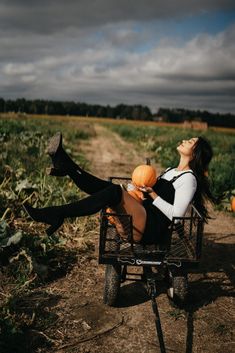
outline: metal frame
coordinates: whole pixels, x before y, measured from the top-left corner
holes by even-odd
[[[144,280],[146,282],[149,295],[152,303],[152,307],[155,317],[155,324],[161,353],[166,353],[166,351],[158,307],[156,299],[157,293],[157,274],[153,274],[151,267],[160,267],[167,271],[168,275],[173,273],[183,276],[196,266],[198,265],[201,255],[202,241],[204,220],[194,205],[190,205],[190,211],[183,217],[174,217],[169,228],[165,244],[161,245],[156,244],[150,245],[142,245],[133,241],[133,237],[132,216],[125,214],[108,213],[103,209],[100,215],[100,230],[99,263],[109,265],[120,265],[119,287],[121,282],[125,282],[127,280],[140,281]],[[118,233],[115,225],[110,222],[110,217],[118,217],[123,229],[127,230],[126,239],[122,239]],[[133,273],[128,272],[127,266],[143,266],[143,274]],[[111,181],[115,180],[127,182],[131,178],[119,177],[110,177]]]
[[[151,245],[142,245],[133,241],[132,230],[132,219],[130,215],[125,214],[107,213],[106,210],[102,210],[100,216],[100,233],[99,264],[112,264],[119,263],[123,265],[148,266],[157,266],[164,264],[190,270],[194,268],[199,262],[201,255],[202,242],[204,219],[192,203],[188,212],[184,217],[174,217],[171,223],[166,244],[162,245],[155,244]],[[121,239],[114,225],[109,222],[110,216],[119,218],[120,222],[128,229],[127,240]],[[124,177],[110,177],[110,181],[119,181],[127,183],[131,179]]]

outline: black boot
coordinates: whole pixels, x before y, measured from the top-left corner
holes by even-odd
[[[68,175],[69,171],[70,172],[78,169],[78,165],[72,160],[64,150],[62,144],[62,134],[59,132],[52,137],[46,150],[47,154],[51,157],[52,161],[53,164],[51,168],[47,170],[47,174],[52,175],[59,176],[63,176]]]
[[[47,235],[51,235],[63,224],[64,220],[64,218],[60,211],[59,206],[42,208],[35,208],[31,207],[27,202],[23,206],[25,210],[34,221],[49,224],[50,226],[46,231]]]
[[[49,236],[58,229],[62,225],[65,218],[74,217],[78,217],[90,215],[94,214],[101,210],[104,207],[109,206],[111,207],[119,205],[122,199],[122,189],[119,185],[111,184],[106,188],[81,200],[72,203],[59,206],[55,206],[43,208],[33,208],[27,203],[24,204],[24,208],[34,221],[45,223],[51,225],[46,231]]]
[[[47,149],[47,153],[51,156],[53,162],[52,166],[46,169],[46,174],[53,176],[64,176],[68,175],[74,182],[79,188],[88,194],[92,194],[97,192],[109,186],[110,186],[111,182],[99,178],[89,173],[84,170],[71,159],[64,150],[62,146],[62,136],[60,132],[55,135],[51,139]]]

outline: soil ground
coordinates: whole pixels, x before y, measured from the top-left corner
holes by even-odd
[[[103,304],[104,266],[98,264],[98,243],[99,231],[98,226],[92,234],[92,240],[95,246],[95,251],[88,254],[81,254],[78,261],[67,275],[43,287],[41,291],[48,293],[51,299],[45,303],[45,309],[57,319],[41,334],[46,336],[48,341],[52,340],[53,344],[49,349],[42,348],[42,352],[71,353],[127,353],[131,352],[140,353],[153,353],[160,352],[155,326],[151,303],[141,282],[126,282],[122,285],[120,299],[117,307],[109,307]],[[235,218],[220,212],[212,211],[212,218],[205,228],[205,233],[202,258],[200,266],[195,273],[190,274],[190,299],[188,305],[180,309],[171,306],[166,295],[166,286],[163,281],[159,283],[157,298],[166,348],[166,352],[187,353],[231,353],[235,351],[234,339],[232,335],[234,323],[234,268],[233,264],[234,256],[234,240]],[[130,144],[124,141],[117,135],[108,131],[100,125],[95,125],[96,135],[88,143],[83,143],[80,147],[90,163],[92,172],[101,177],[107,177],[111,175],[129,175],[135,166],[144,162],[145,157]]]

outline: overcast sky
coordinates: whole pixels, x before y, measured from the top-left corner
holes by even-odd
[[[178,107],[235,113],[235,0],[229,0],[101,0],[0,0],[0,98],[36,98],[116,105],[119,103],[148,105],[154,113],[159,107]]]

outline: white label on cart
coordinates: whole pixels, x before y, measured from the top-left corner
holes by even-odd
[[[136,261],[137,266],[138,265],[161,265],[162,263],[163,262],[155,261],[157,262],[153,261],[146,261],[138,259]]]

